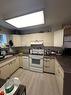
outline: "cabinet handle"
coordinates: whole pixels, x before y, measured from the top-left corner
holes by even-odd
[[[47,59],[45,60],[43,61],[50,61]]]

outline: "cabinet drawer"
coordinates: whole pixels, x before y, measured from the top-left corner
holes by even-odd
[[[49,59],[44,59],[45,62],[49,62],[51,60]]]
[[[50,60],[48,59],[44,59],[44,66],[49,66],[50,64]]]
[[[50,63],[48,62],[46,62],[48,63],[44,62],[44,66],[50,66]]]
[[[44,66],[44,67],[43,71],[46,72],[50,72],[50,67],[48,66]]]

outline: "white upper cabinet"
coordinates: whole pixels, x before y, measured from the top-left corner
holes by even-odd
[[[14,46],[15,46],[18,47],[16,46],[21,46],[21,41],[22,43],[21,39],[21,35],[13,35],[13,40]]]
[[[54,46],[61,47],[63,46],[63,41],[64,33],[64,29],[60,29],[62,30],[55,31],[54,34]]]
[[[43,41],[44,46],[53,46],[53,32],[46,32],[44,33],[36,33],[30,34],[22,35],[22,46],[30,46],[30,45],[32,41],[37,41],[35,40],[39,41]]]
[[[63,45],[64,29],[62,29],[60,30],[51,32],[37,33],[30,34],[20,35],[8,35],[11,37],[8,37],[8,41],[10,39],[11,41],[12,39],[15,47],[22,46],[30,46],[31,42],[36,41],[36,40],[39,41],[43,41],[44,46],[53,46],[62,47]]]
[[[15,47],[21,46],[21,41],[22,43],[21,39],[21,35],[13,35],[9,34],[11,35],[7,35],[7,41],[9,45],[9,40],[12,40]]]

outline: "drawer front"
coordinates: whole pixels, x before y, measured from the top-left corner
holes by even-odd
[[[50,72],[50,67],[49,66],[45,66],[43,70],[45,72]]]
[[[48,59],[44,59],[44,66],[49,66],[50,64],[50,60]]]
[[[50,66],[50,63],[48,62],[44,62],[44,66]]]

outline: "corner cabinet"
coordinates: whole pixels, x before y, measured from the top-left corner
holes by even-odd
[[[59,92],[60,95],[63,95],[64,81],[64,72],[60,64],[58,62],[56,58],[55,63],[55,72],[56,80]]]
[[[55,58],[48,57],[50,58],[44,58],[44,62],[43,71],[46,72],[51,73],[55,73]]]

